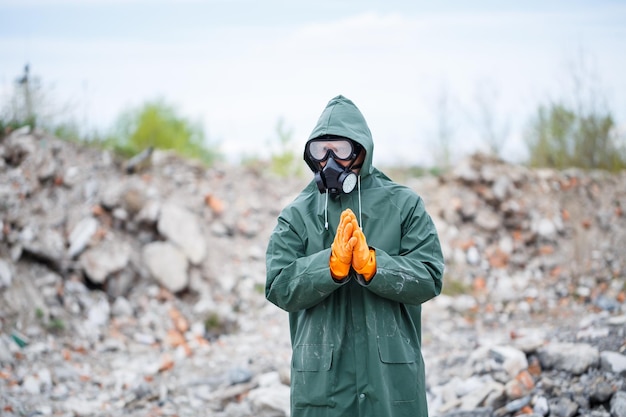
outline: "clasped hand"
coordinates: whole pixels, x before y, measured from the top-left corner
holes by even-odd
[[[369,248],[365,236],[360,228],[355,215],[349,208],[342,212],[336,234],[331,249],[331,255],[329,263],[332,276],[336,279],[340,280],[346,277],[352,267],[368,281],[372,278],[376,271],[375,251]]]

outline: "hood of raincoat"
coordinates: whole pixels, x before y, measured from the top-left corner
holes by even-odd
[[[366,152],[366,156],[360,171],[360,175],[364,177],[368,175],[372,172],[372,161],[374,145],[371,133],[364,117],[359,109],[352,101],[341,95],[338,95],[329,101],[319,119],[308,140],[314,139],[326,135],[334,135],[346,137],[358,143],[363,146]]]

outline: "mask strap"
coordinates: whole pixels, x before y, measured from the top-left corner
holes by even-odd
[[[360,185],[361,181],[361,176],[359,175],[358,174],[357,179],[358,196],[359,208],[359,225],[362,231],[363,227],[362,218],[361,199],[361,189]]]
[[[325,229],[328,230],[328,208],[327,210],[328,204],[328,191],[326,191],[325,194]]]

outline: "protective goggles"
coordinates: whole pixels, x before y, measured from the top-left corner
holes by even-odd
[[[357,157],[359,150],[352,141],[345,139],[316,139],[308,142],[306,150],[311,159],[317,162],[321,162],[327,160],[331,152],[337,160],[351,160]]]

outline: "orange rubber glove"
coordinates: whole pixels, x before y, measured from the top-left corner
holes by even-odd
[[[331,247],[331,254],[329,263],[331,274],[334,278],[339,280],[343,279],[348,275],[352,262],[353,247],[355,242],[352,236],[354,228],[353,221],[356,221],[356,217],[350,209],[346,209],[341,215],[340,220],[334,240]]]
[[[362,231],[357,224],[357,226],[353,233],[353,239],[355,239],[352,261],[352,265],[357,273],[361,274],[368,283],[376,272],[376,263],[375,250],[369,248],[365,236]],[[356,224],[356,218],[353,223]]]

